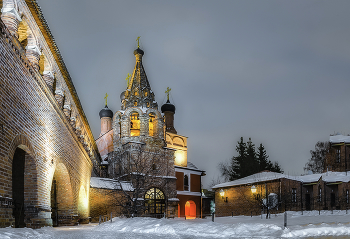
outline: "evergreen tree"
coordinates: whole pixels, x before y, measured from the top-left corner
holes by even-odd
[[[257,160],[259,164],[259,171],[262,171],[266,169],[267,168],[271,167],[273,165],[269,165],[269,163],[268,156],[264,147],[261,142],[258,148],[257,156]]]
[[[280,166],[277,162],[272,163],[268,158],[268,156],[264,147],[261,143],[259,146],[257,152],[256,151],[255,146],[252,142],[251,137],[247,143],[244,142],[243,137],[241,137],[236,146],[236,150],[239,156],[233,156],[231,160],[227,163],[220,163],[219,168],[222,175],[226,180],[231,181],[251,175],[265,170],[281,173],[283,172]]]

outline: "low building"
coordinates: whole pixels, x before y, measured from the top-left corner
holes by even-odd
[[[266,210],[268,204],[270,212],[282,212],[286,210],[298,211],[309,210],[344,210],[349,208],[349,202],[350,176],[349,172],[333,172],[329,171],[321,174],[315,174],[300,176],[292,176],[284,174],[271,172],[262,172],[240,179],[229,182],[219,184],[212,187],[215,192],[216,216],[245,215],[257,215]],[[265,199],[268,194],[268,200]]]

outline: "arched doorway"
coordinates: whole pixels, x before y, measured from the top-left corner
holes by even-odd
[[[74,225],[76,218],[72,215],[76,214],[75,206],[74,205],[73,194],[70,179],[69,173],[68,173],[67,169],[63,163],[58,163],[55,170],[52,182],[51,189],[51,215],[53,223],[53,226]]]
[[[187,201],[185,205],[185,213],[186,219],[195,219],[196,217],[196,205],[193,201],[189,200],[191,201]]]
[[[13,214],[15,221],[14,225],[16,228],[25,227],[33,227],[31,219],[37,217],[38,194],[37,175],[35,160],[31,155],[27,153],[27,146],[21,145],[17,147],[14,153],[12,164],[12,188],[13,210]]]
[[[152,188],[148,190],[145,195],[145,200],[146,214],[149,214],[154,217],[160,218],[164,216],[165,208],[165,196],[163,192],[159,189],[157,188]]]
[[[24,176],[25,160],[25,156],[26,152],[23,150],[19,148],[17,148],[14,155],[13,160],[13,164],[12,171],[12,195],[14,207],[13,208],[13,215],[15,219],[15,226],[16,228],[21,227],[25,227],[26,225],[24,221]]]

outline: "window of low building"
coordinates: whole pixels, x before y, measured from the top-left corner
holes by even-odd
[[[296,194],[297,196],[297,192],[296,188],[292,188],[292,203],[296,203],[297,201],[297,197]]]
[[[189,180],[188,175],[184,175],[184,191],[189,191]]]
[[[336,159],[339,164],[341,157],[340,151],[340,148],[337,148],[336,151]]]

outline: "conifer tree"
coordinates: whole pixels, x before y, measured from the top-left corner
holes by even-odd
[[[255,146],[250,137],[247,143],[244,142],[243,137],[241,137],[236,146],[236,150],[239,156],[233,156],[231,160],[227,163],[219,163],[219,169],[222,175],[226,180],[230,181],[245,177],[265,170],[281,173],[283,172],[280,166],[277,161],[273,163],[267,158],[269,158],[263,145],[261,143],[256,152]]]

